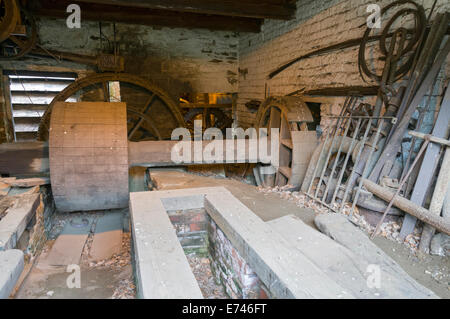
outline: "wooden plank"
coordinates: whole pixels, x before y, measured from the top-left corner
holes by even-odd
[[[262,23],[261,19],[254,18],[232,17],[228,17],[217,15],[209,15],[187,12],[182,13],[169,11],[158,9],[136,8],[126,8],[118,6],[112,6],[84,3],[79,3],[83,14],[83,19],[91,21],[104,21],[144,25],[155,26],[163,26],[185,28],[204,28],[212,30],[218,30],[244,32],[259,32]],[[72,1],[59,1],[57,3],[46,0],[41,0],[31,3],[32,8],[31,10],[35,15],[59,18],[67,18],[66,7]]]
[[[205,208],[211,217],[225,234],[234,246],[276,298],[354,298],[351,292],[338,284],[282,237],[274,230],[266,224],[242,203],[229,193],[221,194],[207,194],[205,198]]]
[[[0,299],[7,299],[13,291],[14,287],[20,276],[24,268],[24,253],[20,250],[10,250],[6,251],[0,251]]]
[[[426,199],[427,191],[431,186],[432,179],[439,160],[438,154],[439,154],[441,148],[441,144],[430,143],[427,148],[422,163],[410,200],[421,207]],[[436,137],[445,139],[449,136],[450,122],[450,89],[447,87],[432,133],[432,135]],[[417,219],[409,214],[405,214],[405,215],[400,233],[400,238],[404,238],[413,232]]]
[[[145,299],[201,299],[203,297],[197,282],[192,272],[182,247],[177,237],[176,232],[160,199],[152,197],[150,192],[145,193],[132,193],[130,199],[130,212],[133,225],[133,234],[136,265],[136,273],[138,285],[138,292],[139,296]]]
[[[20,142],[16,143],[8,143],[0,144],[0,174],[7,174],[12,176],[19,175],[34,175],[49,172],[49,162],[48,158],[49,154],[48,145],[46,142]]]
[[[13,187],[29,187],[46,185],[50,184],[50,178],[48,177],[37,177],[37,178],[17,179],[12,180],[0,178],[0,182],[4,182],[8,184]]]
[[[295,5],[288,5],[284,3],[274,3],[270,1],[251,1],[213,0],[127,0],[81,0],[81,2],[93,3],[107,5],[117,5],[131,7],[161,9],[179,12],[189,12],[230,16],[257,18],[279,19],[286,20],[291,19],[295,12]]]
[[[64,228],[54,243],[50,251],[41,262],[44,264],[56,266],[77,264],[77,266],[80,262],[83,249],[89,235],[90,229],[91,231],[92,218],[88,218],[87,224],[83,218],[75,218],[65,223]]]
[[[94,234],[90,251],[90,258],[94,261],[98,261],[107,259],[120,252],[122,247],[123,221],[123,214],[115,212],[116,213],[108,213],[97,220]]]
[[[4,114],[2,126],[5,128],[6,142],[10,143],[15,141],[13,118],[11,108],[11,95],[9,87],[9,76],[1,76],[1,91],[4,98],[3,104],[1,102],[2,107],[2,111]]]
[[[181,103],[178,105],[182,108],[231,108],[232,106],[232,104],[231,103],[225,104],[216,104],[198,103]]]
[[[293,174],[291,177],[290,183],[294,185],[302,185],[312,155],[319,144],[319,140],[315,131],[292,131],[293,152],[292,155],[292,170]]]

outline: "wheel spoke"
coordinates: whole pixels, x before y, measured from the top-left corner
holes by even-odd
[[[144,117],[140,116],[140,118],[132,128],[128,134],[128,139],[131,139],[140,127],[144,121]],[[153,93],[149,99],[147,100],[145,108],[142,114],[143,115],[144,115],[150,110],[151,106],[153,103],[156,96],[154,93]],[[149,123],[155,131],[157,131],[153,121],[150,121]],[[145,117],[148,119],[149,119],[149,117]]]
[[[140,127],[140,124],[145,121],[149,124],[160,141],[162,138],[153,120],[146,114],[140,112],[133,108],[129,107],[128,106],[128,111],[133,114],[138,115],[139,119],[133,128],[132,128],[128,134],[129,141]]]
[[[110,100],[109,86],[109,82],[107,81],[103,82],[102,83],[102,89],[104,98],[104,102],[109,102]]]

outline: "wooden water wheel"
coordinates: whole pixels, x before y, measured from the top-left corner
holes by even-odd
[[[72,100],[113,102],[118,102],[111,99],[110,95],[111,88],[110,83],[118,83],[118,87],[120,91],[120,101],[127,103],[128,140],[132,141],[155,140],[170,140],[171,136],[172,130],[178,127],[185,127],[185,122],[179,108],[167,92],[145,79],[134,75],[123,73],[102,73],[98,74],[93,74],[74,82],[68,86],[55,97],[49,105],[41,120],[38,135],[39,140],[44,141],[48,139],[49,122],[53,106],[56,102]]]
[[[317,136],[315,131],[308,131],[307,123],[314,122],[312,114],[308,107],[301,97],[291,96],[285,96],[281,97],[270,97],[263,102],[258,111],[255,123],[256,128],[267,128],[270,138],[270,128],[279,128],[279,167],[275,167],[276,174],[264,174],[267,167],[259,166],[259,172],[261,176],[261,182],[263,186],[283,186],[288,184],[296,188],[300,186],[304,177],[309,161],[310,156],[317,145]]]

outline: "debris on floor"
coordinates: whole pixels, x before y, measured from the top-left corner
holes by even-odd
[[[97,224],[100,218],[111,212],[107,212],[59,214],[55,215],[55,222],[48,240],[37,259],[33,268],[23,282],[15,297],[20,298],[100,298],[125,299],[132,299],[136,297],[136,288],[134,282],[131,255],[131,233],[123,233],[119,250],[109,258],[102,260],[94,261],[91,256],[91,250]],[[71,289],[67,287],[66,281],[71,272],[69,268],[73,265],[68,265],[63,260],[55,261],[54,248],[59,239],[65,236],[69,239],[79,236],[84,237],[79,257],[74,264],[80,268],[81,285],[80,289]],[[122,214],[122,211],[111,213]],[[87,225],[82,224],[87,220]],[[87,227],[76,227],[80,225]]]
[[[282,199],[295,202],[300,207],[305,207],[313,209],[316,214],[324,213],[328,213],[330,209],[310,198],[301,192],[297,191],[288,191],[292,189],[292,185],[284,185],[286,186],[266,187],[258,187],[258,191],[265,194],[273,193],[274,194],[278,194]],[[358,207],[355,207],[355,211],[351,215],[352,207],[352,203],[345,203],[341,213],[349,217],[352,222],[357,225],[367,233],[370,234],[374,233],[375,228],[366,221],[364,216],[360,215]],[[393,221],[382,223],[379,234],[383,237],[400,243],[402,242],[399,237],[401,226],[399,223]],[[418,246],[420,241],[421,230],[422,226],[418,225],[412,234],[408,235],[403,242],[411,251],[413,253],[417,253]],[[340,207],[340,203],[334,203],[334,207],[335,209]]]

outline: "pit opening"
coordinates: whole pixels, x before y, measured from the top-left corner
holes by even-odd
[[[269,298],[269,293],[267,288],[262,282],[247,262],[239,253],[224,233],[208,214],[204,208],[196,209],[174,210],[167,211],[170,220],[176,231],[177,236],[184,251],[204,298],[209,299],[254,299]]]

